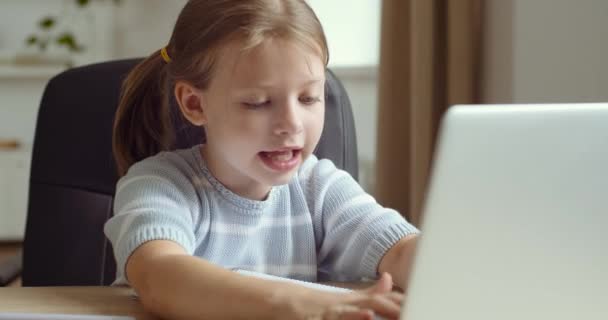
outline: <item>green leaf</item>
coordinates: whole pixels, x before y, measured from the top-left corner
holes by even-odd
[[[42,18],[39,22],[39,27],[42,29],[47,30],[53,27],[54,26],[56,21],[54,17],[50,16],[49,16]]]
[[[84,48],[80,45],[78,44],[73,34],[68,32],[67,32],[58,36],[55,41],[58,45],[67,47],[70,51],[77,52],[81,52]]]
[[[84,7],[88,5],[89,4],[89,0],[76,0],[76,2],[77,6]]]
[[[38,37],[34,35],[30,35],[26,40],[26,44],[29,46],[36,44],[38,41]]]

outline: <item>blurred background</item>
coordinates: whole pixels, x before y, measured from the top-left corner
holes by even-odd
[[[447,106],[457,103],[502,103],[607,101],[608,94],[608,0],[308,0],[324,26],[330,46],[330,67],[343,82],[352,102],[357,130],[361,185],[384,204],[398,209],[414,222],[418,220],[425,187],[438,119]],[[0,0],[0,240],[21,241],[24,232],[31,150],[38,105],[45,85],[52,76],[70,67],[110,60],[145,56],[162,47],[168,40],[177,15],[187,0]]]

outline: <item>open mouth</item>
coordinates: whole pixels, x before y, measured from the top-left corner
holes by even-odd
[[[300,162],[302,149],[284,149],[286,150],[270,151],[263,151],[259,153],[259,155],[262,161],[266,166],[275,171],[279,171],[283,172],[293,170]]]

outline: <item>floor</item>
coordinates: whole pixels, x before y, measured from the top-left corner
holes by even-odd
[[[10,257],[12,256],[22,248],[22,244],[19,242],[0,242],[0,264],[6,258]],[[9,286],[19,286],[22,284],[21,283],[20,279],[16,279],[18,280],[12,282]]]

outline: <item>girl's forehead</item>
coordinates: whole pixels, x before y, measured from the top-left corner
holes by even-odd
[[[280,81],[286,78],[299,78],[306,81],[313,79],[323,80],[325,67],[320,53],[313,50],[297,42],[279,39],[272,39],[264,41],[255,47],[244,50],[242,44],[235,41],[228,43],[220,50],[216,61],[215,72],[215,77],[230,82],[234,85],[248,85],[252,82],[269,81]]]
[[[225,44],[219,51],[219,61],[228,64],[232,64],[233,67],[240,67],[244,66],[257,65],[261,62],[279,61],[284,59],[277,60],[277,58],[284,58],[294,60],[290,62],[304,61],[314,59],[323,64],[321,52],[313,49],[297,41],[278,38],[269,38],[254,46],[247,46],[239,41],[231,41]],[[257,62],[257,64],[252,64],[252,62]]]

